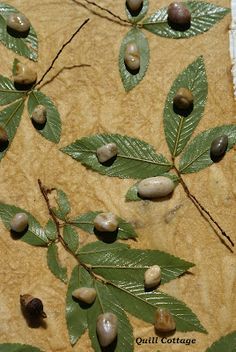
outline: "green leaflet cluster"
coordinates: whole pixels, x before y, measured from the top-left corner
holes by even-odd
[[[223,352],[221,351],[228,352],[234,352],[236,348],[236,332],[234,331],[214,342],[205,352]],[[4,344],[0,344],[0,351],[3,352],[42,352],[41,350],[35,347],[28,345],[6,343]],[[127,335],[125,331],[123,335]],[[97,350],[94,351],[99,351],[99,349]],[[128,340],[129,336],[127,336]]]
[[[135,87],[144,77],[148,67],[150,57],[148,40],[147,39],[142,31],[144,29],[156,35],[163,37],[175,39],[188,38],[201,34],[207,31],[225,16],[230,10],[230,9],[217,6],[213,4],[200,1],[194,1],[182,2],[189,10],[191,14],[191,24],[190,28],[184,31],[176,30],[172,29],[168,22],[167,7],[158,10],[153,14],[145,19],[144,18],[148,10],[148,0],[144,0],[141,11],[138,15],[133,15],[125,3],[125,10],[129,21],[132,25],[132,29],[124,37],[120,47],[119,60],[119,68],[120,74],[125,90],[129,91]],[[138,72],[132,73],[127,69],[124,61],[126,48],[128,43],[136,43],[140,56],[140,68]]]
[[[199,321],[196,315],[182,302],[163,292],[159,288],[155,291],[146,291],[144,287],[144,273],[151,265],[159,265],[162,271],[161,284],[162,285],[181,276],[194,265],[170,254],[156,250],[131,249],[127,244],[117,242],[107,243],[101,240],[93,242],[81,247],[78,234],[76,229],[79,228],[87,233],[95,235],[93,221],[98,212],[91,212],[71,218],[69,215],[71,208],[67,195],[61,190],[56,190],[56,207],[51,207],[47,194],[51,192],[44,187],[39,180],[40,189],[46,201],[51,216],[44,229],[40,224],[30,213],[18,207],[7,204],[0,204],[0,216],[6,228],[10,231],[10,222],[16,213],[23,212],[29,216],[29,225],[25,233],[21,235],[20,239],[28,244],[47,248],[47,260],[48,266],[52,273],[63,282],[68,284],[66,300],[66,320],[71,344],[74,345],[86,330],[88,329],[92,345],[95,351],[102,351],[97,338],[96,329],[96,317],[100,314],[106,312],[112,312],[118,317],[118,338],[114,351],[133,351],[134,341],[132,327],[127,316],[127,312],[148,323],[153,324],[156,310],[158,308],[164,307],[169,309],[175,319],[177,331],[195,331],[206,333],[206,331]],[[79,287],[92,287],[96,289],[97,295],[95,302],[89,306],[83,304],[79,301],[72,297],[72,292]],[[59,257],[58,246],[62,246],[76,259],[77,263],[72,272],[69,281],[66,267]],[[117,234],[117,239],[135,239],[137,235],[131,224],[119,217],[119,228]]]

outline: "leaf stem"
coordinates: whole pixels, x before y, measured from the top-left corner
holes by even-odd
[[[62,46],[53,59],[50,66],[49,67],[42,76],[40,80],[31,88],[34,89],[44,80],[44,79],[51,70],[53,68],[54,64],[61,54],[66,46],[70,43],[73,39],[80,31],[88,22],[91,19],[87,18],[79,27],[71,36]]]
[[[188,197],[192,202],[198,210],[204,217],[206,220],[205,214],[208,218],[208,220],[210,220],[218,229],[223,237],[225,237],[230,243],[234,248],[234,243],[231,239],[230,237],[217,222],[212,216],[210,213],[199,201],[190,191],[187,185],[184,181],[179,171],[174,164],[174,169],[176,172],[180,180],[180,182],[184,190]],[[174,159],[172,159],[173,161],[174,163]]]

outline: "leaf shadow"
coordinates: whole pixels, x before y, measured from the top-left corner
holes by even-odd
[[[11,36],[15,38],[26,38],[28,35],[30,31],[30,28],[27,30],[23,32],[19,32],[15,30],[14,29],[7,26],[7,33]]]
[[[94,228],[93,233],[94,231],[95,236],[100,240],[106,243],[112,243],[116,241],[118,237],[118,228],[116,231],[110,232],[101,232]]]
[[[170,28],[176,31],[183,32],[187,31],[191,27],[191,23],[190,21],[187,23],[183,24],[179,24],[175,23],[168,18],[167,21],[168,24]]]
[[[29,226],[27,226],[25,230],[20,232],[17,232],[13,230],[10,230],[11,238],[14,240],[19,240],[28,232],[29,228]]]
[[[8,139],[7,141],[4,141],[0,142],[0,153],[4,152],[9,146],[10,143]]]

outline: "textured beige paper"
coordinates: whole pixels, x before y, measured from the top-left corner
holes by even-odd
[[[26,109],[12,146],[0,164],[0,201],[14,204],[29,210],[44,225],[49,217],[37,184],[38,177],[48,186],[62,188],[70,197],[74,215],[91,210],[103,209],[115,212],[133,223],[139,234],[139,242],[131,245],[140,248],[156,248],[171,253],[196,264],[190,273],[164,286],[163,290],[185,302],[197,315],[210,334],[190,333],[176,333],[175,337],[188,337],[198,339],[195,346],[171,345],[135,345],[135,351],[147,352],[151,351],[198,352],[203,351],[221,336],[236,329],[236,300],[235,296],[236,274],[236,257],[223,246],[213,231],[187,198],[181,186],[176,189],[170,201],[125,203],[124,194],[135,181],[104,177],[89,170],[57,150],[78,138],[95,133],[107,132],[125,134],[143,139],[150,143],[159,151],[169,156],[163,132],[162,113],[166,96],[173,81],[180,72],[200,55],[204,55],[209,85],[209,96],[204,116],[197,129],[196,133],[217,125],[236,123],[229,52],[228,29],[231,20],[229,15],[207,33],[187,40],[173,40],[158,37],[146,32],[150,45],[151,57],[149,69],[142,83],[129,93],[125,93],[120,80],[117,62],[120,43],[128,28],[106,19],[107,15],[95,9],[95,14],[69,0],[9,0],[8,3],[16,7],[28,16],[37,31],[39,39],[39,61],[33,65],[41,76],[61,46],[87,17],[91,19],[88,24],[61,55],[48,79],[58,72],[63,66],[88,64],[92,66],[65,70],[51,83],[41,90],[51,97],[60,111],[63,124],[62,137],[58,146],[48,142],[35,132],[27,115]],[[16,342],[32,344],[47,352],[71,352],[65,321],[65,301],[66,287],[49,272],[46,261],[46,250],[32,247],[20,241],[14,241],[0,222],[0,342]],[[200,172],[185,177],[185,181],[201,202],[236,242],[235,226],[236,212],[236,154],[232,149],[220,163]],[[19,294],[30,293],[41,298],[44,302],[47,315],[46,328],[30,329],[21,314],[19,302]],[[10,77],[13,59],[16,55],[0,45],[1,58],[0,73]],[[147,338],[155,335],[152,326],[131,317],[135,337]],[[124,18],[124,0],[97,0],[101,6],[105,6]],[[74,352],[93,351],[86,333],[74,348]],[[164,0],[150,0],[150,14],[158,7],[166,5]],[[71,268],[76,263],[62,251],[62,259]],[[214,0],[215,5],[230,6],[230,0]],[[86,242],[87,237],[80,231],[82,241]]]

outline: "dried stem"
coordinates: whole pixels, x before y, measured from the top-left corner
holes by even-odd
[[[202,216],[204,212],[204,214],[207,215],[208,219],[209,220],[217,227],[223,237],[225,237],[230,243],[234,248],[234,243],[231,239],[230,237],[217,222],[212,216],[210,213],[198,200],[190,191],[188,187],[184,181],[178,169],[174,166],[174,170],[175,170],[180,180],[180,182],[184,190],[188,197],[192,202],[201,214]]]
[[[124,19],[119,16],[115,14],[111,11],[108,9],[101,6],[94,2],[89,0],[85,0],[87,4],[92,5],[96,7],[101,10],[106,12],[115,18],[119,20],[124,23],[130,24],[130,22],[128,20]]]
[[[71,36],[68,41],[65,42],[57,53],[53,60],[52,60],[51,64],[44,74],[42,76],[40,80],[36,83],[32,89],[39,85],[51,70],[53,68],[54,64],[61,54],[66,46],[70,43],[73,39],[80,31],[88,22],[91,19],[87,18],[80,26]]]

